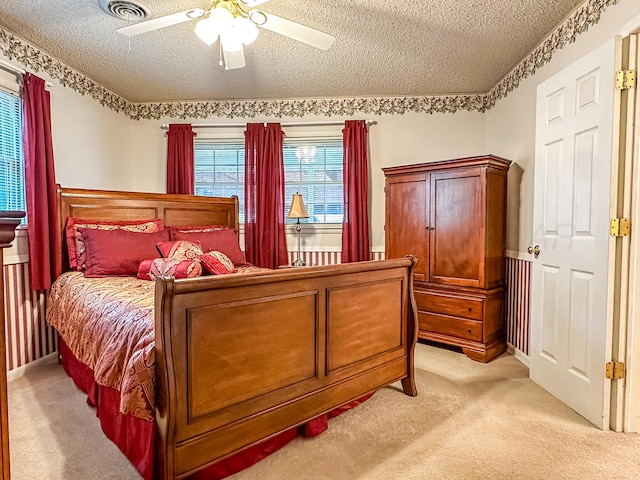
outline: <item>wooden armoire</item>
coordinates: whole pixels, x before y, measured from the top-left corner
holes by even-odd
[[[418,260],[414,275],[414,288],[418,310],[419,338],[461,347],[464,353],[475,361],[488,362],[505,351],[504,277],[505,272],[506,214],[507,174],[511,161],[491,155],[411,165],[384,168],[386,204],[385,231],[386,258],[398,258],[412,253]]]

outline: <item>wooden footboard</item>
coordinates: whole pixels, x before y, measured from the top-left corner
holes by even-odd
[[[211,277],[194,280],[158,280],[156,286],[156,389],[157,455],[159,478],[183,478],[221,459],[382,387],[402,379],[404,393],[417,395],[413,373],[413,352],[417,336],[411,278],[414,262],[412,258],[396,260],[282,270],[259,274]]]

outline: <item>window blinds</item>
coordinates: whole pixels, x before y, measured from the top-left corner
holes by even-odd
[[[22,144],[22,128],[21,99],[16,95],[0,90],[0,210],[25,210],[24,174]]]
[[[298,192],[302,195],[310,217],[302,222],[315,223],[342,223],[343,215],[343,147],[341,138],[323,138],[289,139],[285,138],[283,144],[283,155],[285,175],[285,217],[288,211],[293,193]],[[239,197],[241,222],[244,221],[244,141],[204,141],[195,143],[194,153],[195,195],[228,197],[235,194]],[[288,224],[296,220],[284,218]]]

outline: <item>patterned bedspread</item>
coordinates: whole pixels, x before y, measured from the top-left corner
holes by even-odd
[[[85,278],[81,272],[67,272],[60,276],[53,285],[50,292],[47,309],[47,322],[57,330],[76,358],[93,370],[96,382],[101,385],[121,391],[120,411],[150,421],[154,418],[155,341],[154,332],[154,282],[127,277]],[[267,270],[258,267],[248,266],[238,268],[235,273],[249,273]]]

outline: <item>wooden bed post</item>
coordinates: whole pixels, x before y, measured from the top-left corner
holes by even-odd
[[[415,380],[414,365],[414,352],[418,337],[417,306],[414,294],[413,283],[413,274],[418,260],[412,255],[407,255],[406,258],[410,259],[412,263],[409,269],[409,284],[408,288],[409,300],[409,310],[407,316],[407,334],[409,349],[407,377],[401,380],[403,391],[406,395],[413,396],[418,396]]]
[[[25,217],[25,212],[21,211],[0,211],[0,435],[2,446],[1,455],[2,473],[1,480],[10,480],[10,474],[9,443],[8,422],[7,395],[6,362],[5,329],[4,290],[4,270],[3,249],[9,247],[15,236],[15,228],[20,224],[21,218]]]

